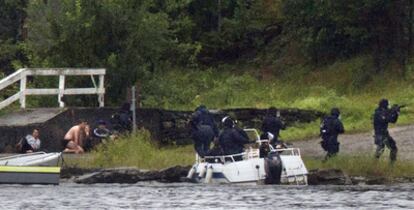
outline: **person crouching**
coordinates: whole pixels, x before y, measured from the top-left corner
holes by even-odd
[[[236,128],[234,120],[232,119],[228,116],[227,116],[222,119],[222,124],[223,122],[224,129],[220,135],[219,138],[219,143],[221,148],[222,148],[225,155],[229,155],[242,153],[244,149],[244,145],[249,143],[249,140],[247,134],[241,129]]]

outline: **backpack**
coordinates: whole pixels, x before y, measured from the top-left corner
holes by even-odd
[[[334,119],[331,117],[325,117],[322,121],[320,127],[320,135],[323,136],[331,135],[336,133],[335,123],[335,119]]]

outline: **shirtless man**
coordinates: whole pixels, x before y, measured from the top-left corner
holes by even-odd
[[[72,127],[66,134],[63,141],[64,151],[62,152],[69,153],[76,153],[76,154],[85,152],[84,151],[82,147],[84,138],[89,135],[89,131],[87,122],[84,120],[80,120],[79,124]]]

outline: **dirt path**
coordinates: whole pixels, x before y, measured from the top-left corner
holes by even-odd
[[[352,134],[339,135],[340,149],[340,154],[363,154],[374,155],[375,149],[373,134],[373,132],[366,133]],[[408,126],[404,126],[392,128],[389,130],[391,135],[395,140],[399,149],[398,154],[398,159],[414,160],[414,125],[410,125]],[[300,148],[303,156],[318,157],[323,157],[325,153],[320,146],[319,142],[322,140],[319,138],[313,138],[308,140],[292,142],[293,146]],[[389,156],[388,149],[387,148],[383,155]]]

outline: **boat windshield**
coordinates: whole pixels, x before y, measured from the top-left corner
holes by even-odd
[[[254,142],[258,141],[259,139],[260,141],[260,137],[258,131],[255,129],[243,129],[247,134],[249,138],[249,141]]]

